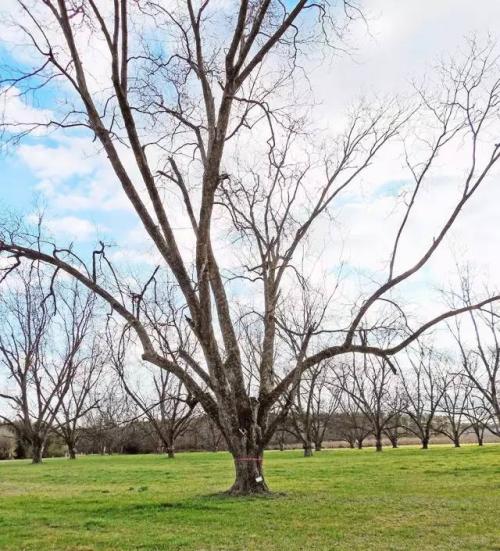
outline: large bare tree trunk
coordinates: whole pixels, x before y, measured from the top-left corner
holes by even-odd
[[[259,444],[258,436],[259,434],[259,428],[254,420],[240,418],[240,422],[245,428],[229,436],[226,440],[233,457],[235,468],[235,480],[228,492],[229,495],[241,495],[264,494],[268,493],[269,489],[264,479],[263,464],[263,446]]]
[[[264,478],[263,467],[263,455],[262,451],[254,450],[249,450],[250,454],[247,456],[236,456],[233,454],[235,469],[235,480],[228,492],[231,495],[240,495],[263,494],[268,493],[269,490]]]

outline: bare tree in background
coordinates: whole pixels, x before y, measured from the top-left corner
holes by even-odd
[[[403,422],[404,414],[406,407],[406,397],[401,386],[398,381],[397,381],[391,391],[391,398],[388,404],[388,409],[387,414],[390,419],[383,432],[384,434],[390,441],[392,448],[398,448],[400,438],[405,434],[405,430]]]
[[[68,449],[68,459],[76,459],[78,441],[82,433],[81,422],[90,411],[98,407],[97,389],[102,377],[106,359],[99,341],[100,338],[96,332],[97,326],[90,330],[93,334],[93,341],[87,349],[85,356],[80,359],[79,364],[74,376],[70,378],[69,387],[66,392],[58,391],[61,395],[60,406],[55,416],[53,429],[64,441]]]
[[[313,397],[313,408],[314,412],[313,419],[313,439],[315,447],[315,451],[321,451],[327,431],[331,427],[334,416],[339,410],[341,398],[341,390],[334,384],[331,375],[325,372],[320,376],[317,386],[317,391]]]
[[[458,346],[463,370],[481,397],[484,404],[490,412],[490,419],[489,427],[496,435],[500,436],[500,315],[497,308],[492,305],[488,305],[475,312],[470,314],[468,327],[472,327],[473,340],[466,342],[464,338],[464,331],[459,320],[450,326],[453,335]],[[462,274],[461,280],[462,284],[460,302],[466,305],[471,304],[472,299],[471,278],[470,272],[467,268]]]
[[[140,418],[142,414],[137,412],[137,409],[128,396],[122,391],[118,378],[109,376],[105,379],[101,380],[99,385],[93,390],[91,400],[97,406],[87,411],[83,418],[81,432],[90,443],[92,453],[98,453],[102,455],[123,451],[122,447],[123,433],[125,429],[131,422]]]
[[[198,401],[186,388],[182,380],[171,372],[166,370],[152,371],[150,366],[141,367],[137,361],[130,365],[129,354],[130,347],[134,344],[128,332],[120,333],[120,327],[112,327],[110,322],[108,329],[108,343],[113,365],[125,392],[140,411],[157,438],[161,443],[161,447],[170,458],[175,458],[175,441],[189,430]],[[143,314],[153,325],[163,327],[156,344],[163,356],[169,357],[171,362],[176,364],[179,370],[185,371],[189,376],[189,360],[195,356],[196,350],[186,326],[183,322],[184,310],[176,306],[175,294],[170,286],[167,284],[154,291],[154,301],[150,301],[144,308]],[[171,346],[173,342],[177,342],[177,346],[174,350]],[[134,382],[134,378],[138,378],[139,382]],[[157,285],[156,279],[152,284]]]
[[[205,420],[206,422],[206,435],[209,448],[211,451],[215,452],[219,451],[223,437],[221,432],[218,427],[210,417],[206,416]]]
[[[95,296],[73,284],[69,289],[56,281],[57,272],[44,273],[45,266],[36,260],[16,268],[10,275],[8,283],[12,286],[5,288],[1,298],[0,345],[0,367],[5,375],[5,389],[0,389],[0,399],[4,400],[13,417],[1,417],[22,433],[22,437],[30,443],[33,463],[41,463],[48,437],[54,426],[65,399],[86,360],[86,339],[91,325]]]
[[[357,406],[371,428],[371,432],[375,438],[376,451],[382,451],[382,440],[385,431],[389,429],[394,418],[401,413],[399,407],[394,407],[392,391],[394,390],[394,375],[392,367],[385,360],[364,355],[360,356],[353,355],[351,363],[342,363],[338,376],[338,384],[344,393],[348,394],[350,398]]]
[[[0,250],[15,263],[21,257],[46,262],[80,281],[107,303],[135,335],[143,351],[143,359],[176,376],[218,426],[234,459],[236,477],[231,494],[267,492],[262,466],[263,451],[278,426],[279,416],[271,415],[309,369],[332,357],[357,352],[388,359],[442,320],[500,299],[494,294],[472,305],[447,311],[415,327],[405,326],[399,305],[392,300],[395,289],[424,267],[441,245],[462,210],[489,175],[500,157],[500,149],[482,131],[498,114],[498,67],[490,51],[473,46],[467,59],[443,70],[436,95],[420,92],[418,105],[407,108],[389,100],[370,107],[364,104],[352,111],[344,131],[321,147],[309,146],[308,109],[288,99],[299,81],[302,56],[318,49],[319,40],[342,47],[339,32],[345,21],[360,13],[352,3],[344,2],[344,12],[325,1],[242,0],[238,3],[152,0],[121,0],[101,6],[93,0],[18,1],[19,11],[11,14],[20,32],[32,46],[33,68],[15,67],[0,82],[4,95],[35,93],[53,85],[64,95],[49,122],[6,121],[2,131],[12,143],[35,131],[78,129],[87,131],[102,146],[117,179],[161,260],[159,271],[168,274],[184,312],[183,324],[197,353],[193,358],[172,335],[168,354],[158,347],[164,329],[143,312],[154,301],[155,281],[161,273],[145,274],[140,285],[133,286],[111,262],[102,243],[87,263],[72,249],[54,245],[24,229],[7,223],[0,231]],[[277,337],[277,310],[286,311],[284,299],[297,274],[296,254],[343,193],[356,184],[383,148],[402,134],[408,122],[419,116],[425,118],[425,152],[414,159],[408,151],[408,167],[414,181],[389,253],[388,272],[352,307],[343,307],[343,316],[324,316],[337,322],[337,328],[321,333],[314,323],[304,331],[301,354],[281,353],[285,346]],[[409,267],[398,262],[408,223],[437,157],[459,142],[471,157],[455,204],[442,214],[442,224]],[[235,300],[260,327],[259,368],[250,386],[242,349],[241,312],[233,307]],[[397,311],[402,328],[384,348],[368,334],[361,338],[360,327],[383,306]],[[190,222],[193,254],[181,249],[173,221],[180,208],[172,195],[179,194]],[[236,246],[250,260],[234,265],[230,256],[216,250],[216,239],[231,226]],[[98,56],[110,64],[105,80],[94,78],[95,54],[87,55],[89,45],[104,44]],[[244,284],[249,296],[259,298],[250,305],[239,299]],[[295,357],[292,365],[281,359]]]
[[[470,397],[467,411],[466,413],[470,427],[474,432],[479,446],[483,446],[485,434],[488,430],[496,434],[495,430],[491,430],[494,422],[492,415],[487,403],[485,401],[484,396],[479,396],[475,395],[473,390]]]
[[[329,365],[319,364],[310,370],[302,379],[294,393],[293,402],[289,416],[291,431],[302,443],[305,457],[313,456],[313,446],[316,451],[321,451],[325,434],[333,415],[339,407],[340,391],[332,383]]]
[[[337,420],[337,429],[340,436],[344,440],[349,444],[350,448],[355,448],[362,449],[364,441],[371,433],[372,429],[370,424],[369,424],[354,400],[347,394],[343,394],[340,403],[341,412]]]
[[[113,363],[118,374],[122,385],[126,393],[135,404],[143,417],[148,421],[148,425],[161,444],[158,449],[163,449],[169,458],[175,458],[175,444],[178,438],[188,431],[198,401],[187,393],[181,381],[167,371],[162,370],[154,373],[148,382],[143,370],[140,374],[140,384],[135,384],[126,372],[123,356],[115,356]]]
[[[473,388],[467,376],[462,372],[448,373],[444,381],[441,382],[446,388],[444,393],[440,411],[444,418],[442,419],[438,430],[452,441],[455,447],[460,447],[460,441],[462,436],[470,427],[468,415]]]
[[[443,400],[443,396],[447,389],[447,381],[443,367],[444,359],[431,348],[421,345],[417,351],[408,351],[407,359],[409,364],[407,368],[401,371],[401,382],[405,395],[405,406],[404,411],[410,422],[406,424],[405,428],[420,440],[422,449],[428,449],[431,437],[436,431],[435,418]]]

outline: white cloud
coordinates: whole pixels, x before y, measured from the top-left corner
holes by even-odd
[[[88,138],[62,136],[55,144],[22,144],[18,150],[18,155],[22,162],[31,170],[37,181],[36,187],[53,210],[65,212],[131,210],[130,205],[105,157]]]
[[[64,216],[49,219],[45,221],[45,225],[49,231],[55,237],[63,240],[66,242],[70,241],[83,242],[94,239],[99,231],[105,231],[106,227],[97,228],[95,224],[86,219],[74,216]],[[38,219],[37,215],[31,215],[27,217],[29,222],[36,223]]]
[[[20,90],[15,87],[0,89],[0,119],[6,130],[7,136],[20,134],[29,131],[35,136],[43,136],[48,131],[46,126],[53,116],[51,110],[33,107],[25,101],[26,98],[21,95]]]

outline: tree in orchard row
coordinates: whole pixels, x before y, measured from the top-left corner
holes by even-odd
[[[2,133],[7,141],[43,138],[44,131],[85,133],[100,146],[159,259],[158,267],[138,281],[124,275],[108,256],[103,242],[85,262],[76,249],[42,239],[28,229],[5,223],[0,231],[0,251],[14,263],[21,257],[47,263],[79,281],[108,304],[123,321],[125,330],[142,348],[142,359],[176,376],[220,430],[234,459],[236,478],[230,492],[235,495],[268,492],[262,462],[264,449],[290,406],[290,397],[305,373],[325,360],[352,353],[375,355],[387,361],[430,328],[451,317],[499,299],[498,294],[489,295],[476,303],[449,310],[411,329],[397,301],[396,289],[426,266],[453,227],[462,210],[494,170],[500,155],[500,147],[487,131],[498,113],[498,68],[491,51],[472,44],[468,57],[443,69],[436,92],[419,91],[409,107],[395,100],[360,104],[347,115],[344,128],[322,140],[310,125],[311,101],[305,102],[303,62],[317,51],[342,50],[342,29],[361,13],[351,1],[333,8],[324,0],[261,0],[224,3],[214,1],[118,0],[102,4],[93,0],[19,0],[10,16],[27,43],[33,66],[23,62],[2,73],[1,88],[7,98],[53,91],[60,99],[43,120],[15,120],[15,112],[7,109]],[[354,189],[386,148],[403,137],[409,128],[421,136],[418,152],[406,149],[406,163],[412,182],[389,250],[387,273],[349,305],[334,299],[334,284],[326,283],[324,308],[313,309],[299,329],[292,318],[297,306],[295,285],[310,275],[299,257],[349,190]],[[457,185],[461,189],[454,203],[442,209],[442,223],[413,261],[401,267],[401,251],[406,249],[405,232],[431,178],[436,159],[458,143],[471,162]],[[162,302],[156,295],[164,288],[175,295],[175,309],[182,309],[182,340],[175,328],[163,323]],[[379,318],[392,319],[392,340],[382,347],[373,335]],[[177,229],[180,199],[190,230],[189,239]],[[297,347],[288,346],[290,330],[295,333]],[[333,259],[337,251],[328,247],[324,254]]]
[[[33,463],[41,463],[49,436],[54,431],[60,434],[66,442],[70,456],[74,458],[78,423],[93,406],[86,398],[98,377],[101,364],[101,356],[97,351],[97,343],[93,326],[96,300],[94,295],[74,283],[69,286],[56,281],[54,270],[44,270],[45,266],[37,261],[32,261],[11,271],[3,287],[0,308],[0,419],[12,427],[22,440],[30,444]]]

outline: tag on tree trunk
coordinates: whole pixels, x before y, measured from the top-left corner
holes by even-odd
[[[257,476],[259,477],[255,477],[257,478],[255,479],[257,483],[259,483],[263,481],[263,480],[262,476]]]

